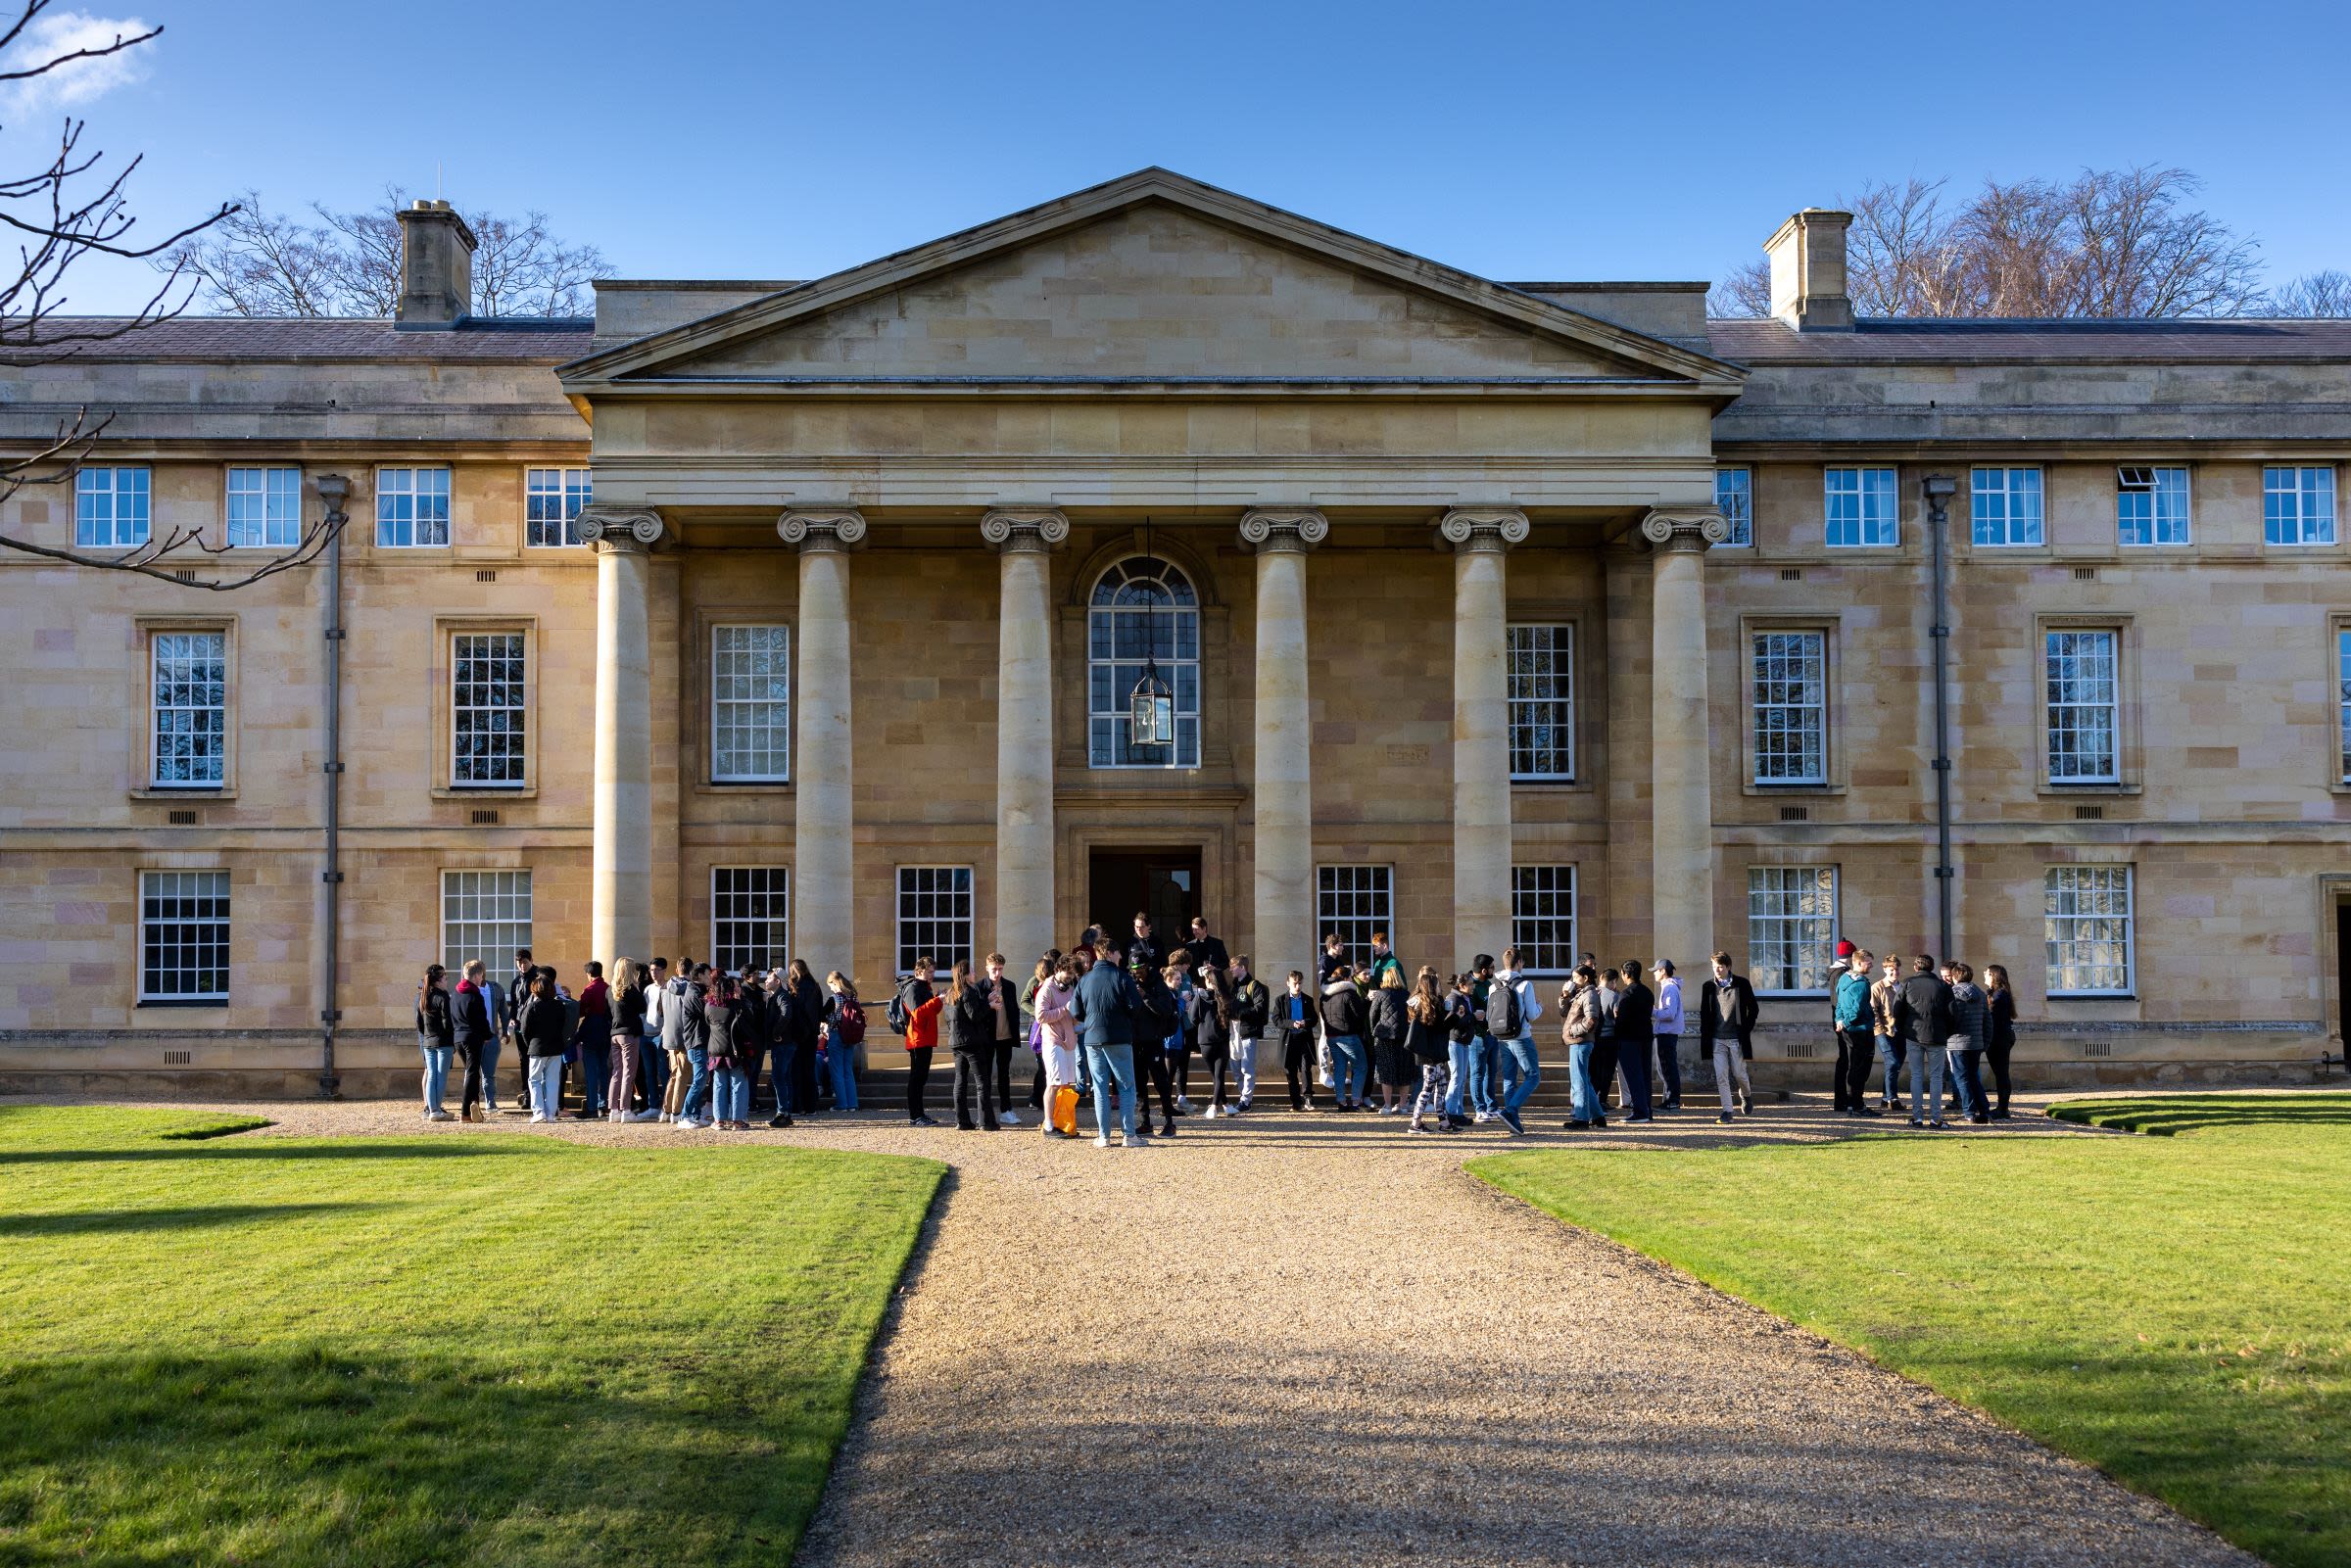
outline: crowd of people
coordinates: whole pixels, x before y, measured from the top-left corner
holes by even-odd
[[[1407,970],[1379,931],[1360,962],[1337,934],[1326,935],[1314,979],[1293,969],[1274,990],[1195,917],[1184,944],[1163,954],[1149,915],[1137,913],[1125,938],[1091,926],[1068,951],[1047,951],[1021,980],[997,952],[978,968],[959,958],[943,978],[925,955],[892,993],[886,1017],[907,1051],[905,1116],[927,1127],[933,1060],[943,1036],[952,1061],[952,1111],[958,1129],[994,1131],[1022,1124],[1013,1067],[1025,1048],[1032,1060],[1019,1098],[1048,1137],[1079,1138],[1078,1108],[1090,1100],[1097,1147],[1176,1135],[1178,1117],[1252,1114],[1261,1055],[1279,1062],[1289,1109],[1399,1117],[1414,1135],[1442,1135],[1488,1123],[1524,1136],[1524,1109],[1542,1079],[1536,1025],[1555,1010],[1570,1076],[1571,1131],[1644,1122],[1682,1109],[1682,1040],[1695,1023],[1701,1062],[1710,1062],[1722,1123],[1751,1114],[1755,991],[1719,951],[1691,1004],[1671,959],[1599,967],[1587,953],[1547,1008],[1516,948],[1475,956],[1465,971]],[[428,967],[416,1001],[426,1120],[478,1120],[498,1109],[497,1070],[504,1048],[514,1050],[532,1121],[557,1120],[575,1072],[580,1117],[748,1131],[765,1066],[770,1127],[792,1126],[795,1116],[859,1109],[858,1067],[868,1023],[855,983],[836,970],[820,985],[805,961],[739,974],[689,960],[588,962],[576,995],[523,949],[503,985],[472,960],[453,986],[442,965]],[[1909,1125],[1943,1129],[1955,1115],[1980,1124],[2008,1117],[2016,1008],[2005,971],[1892,954],[1883,959],[1840,941],[1832,996],[1835,1112],[1860,1117],[1900,1111],[1906,1066]],[[445,1108],[451,1072],[462,1064],[459,1111]],[[1190,1096],[1199,1069],[1205,1105]]]

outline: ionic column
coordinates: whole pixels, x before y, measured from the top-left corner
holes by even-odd
[[[866,522],[853,507],[788,509],[778,522],[779,537],[798,550],[797,650],[792,767],[795,812],[789,934],[794,956],[803,957],[817,973],[854,965],[854,903],[849,551],[865,538]]]
[[[1714,949],[1706,630],[1703,551],[1728,537],[1720,512],[1708,506],[1652,510],[1640,529],[1654,548],[1652,695],[1653,901],[1656,954],[1672,958],[1686,974],[1702,974],[1704,957]]]
[[[1255,717],[1253,796],[1253,952],[1255,972],[1278,976],[1293,968],[1315,974],[1316,940],[1306,581],[1306,554],[1328,535],[1328,524],[1320,512],[1309,509],[1257,509],[1246,513],[1239,528],[1243,546],[1256,555]]]
[[[992,945],[1023,967],[1056,944],[1055,865],[1050,554],[1069,539],[1069,521],[1056,509],[996,508],[986,512],[980,525],[984,540],[999,555],[1000,628],[997,705],[996,906]]]
[[[1529,521],[1516,509],[1451,509],[1439,523],[1439,538],[1455,554],[1454,880],[1454,962],[1465,967],[1476,953],[1501,954],[1511,937],[1512,839],[1507,673],[1507,549],[1528,537]]]
[[[621,955],[643,962],[651,952],[651,750],[649,691],[651,660],[648,601],[650,550],[663,540],[666,525],[654,509],[590,506],[580,513],[581,531],[599,561],[593,761],[591,955],[608,966]]]

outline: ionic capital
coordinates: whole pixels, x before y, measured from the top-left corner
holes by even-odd
[[[852,506],[790,508],[782,513],[777,525],[778,537],[803,553],[844,552],[859,546],[865,538],[867,525],[860,511]]]
[[[1318,546],[1328,536],[1329,524],[1319,508],[1253,508],[1244,515],[1238,527],[1243,548],[1254,553],[1305,553]]]
[[[662,514],[654,508],[589,504],[578,513],[577,521],[583,542],[599,553],[647,553],[670,537]]]
[[[1448,509],[1437,525],[1437,546],[1458,552],[1503,552],[1528,539],[1531,527],[1523,512],[1513,508],[1484,508],[1467,507]]]
[[[999,553],[1047,553],[1063,546],[1070,537],[1070,525],[1065,514],[1055,507],[994,507],[984,513],[980,527],[984,544]]]
[[[1660,553],[1685,552],[1702,553],[1711,546],[1725,543],[1729,534],[1728,524],[1718,508],[1709,506],[1652,509],[1640,525],[1640,533]]]

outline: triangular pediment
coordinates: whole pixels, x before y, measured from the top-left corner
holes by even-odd
[[[1016,380],[1097,381],[1358,381],[1448,383],[1676,383],[1735,393],[1739,373],[1706,356],[1160,170],[1154,170],[626,344],[564,367],[564,381],[576,394],[634,383]]]

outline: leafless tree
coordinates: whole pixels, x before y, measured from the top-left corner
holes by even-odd
[[[15,236],[19,269],[13,279],[0,264],[0,363],[22,366],[60,362],[148,329],[186,309],[194,279],[167,259],[199,236],[240,215],[230,204],[161,239],[143,244],[125,191],[142,159],[135,156],[109,169],[102,151],[84,149],[85,121],[67,116],[53,149],[30,154],[21,174],[0,173],[0,232]],[[127,572],[216,592],[240,588],[312,559],[343,524],[338,514],[310,527],[297,543],[236,577],[194,581],[160,563],[188,545],[215,555],[228,546],[207,543],[199,530],[173,529],[120,551],[55,546],[0,529],[0,547],[89,568]],[[56,0],[19,0],[13,21],[0,29],[0,87],[23,95],[24,84],[128,52],[156,38],[163,28],[115,35],[103,44],[46,46],[35,24]],[[67,283],[77,261],[94,255],[162,263],[162,282],[132,314],[108,319],[66,315]],[[114,417],[83,406],[31,453],[0,457],[0,504],[32,486],[69,485]]]
[[[2329,269],[2301,276],[2272,292],[2264,301],[2258,313],[2268,316],[2304,319],[2351,317],[2351,273]]]
[[[198,279],[200,304],[237,315],[390,316],[399,299],[401,243],[397,213],[408,200],[408,191],[388,186],[382,206],[342,213],[313,202],[310,210],[314,221],[266,211],[256,193],[246,193],[238,219],[186,244],[168,260]],[[610,274],[609,264],[594,246],[565,244],[552,233],[547,214],[534,211],[517,219],[492,213],[467,217],[479,243],[473,259],[472,314],[487,316],[584,314],[592,307],[592,280]]]
[[[1848,291],[1857,316],[2123,318],[2241,315],[2262,307],[2255,244],[2189,203],[2200,187],[2194,177],[2178,168],[2143,166],[2121,170],[2087,170],[2070,181],[1990,181],[1955,208],[1945,209],[1943,180],[1874,183],[1848,204],[1855,216],[1848,238]],[[1768,310],[1768,268],[1760,261],[1737,269],[1711,297],[1730,313],[1762,314]]]

